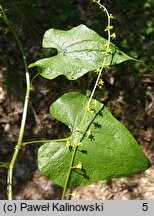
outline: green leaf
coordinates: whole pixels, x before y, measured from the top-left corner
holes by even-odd
[[[72,169],[71,176],[68,186],[71,188],[90,184],[98,180],[109,179],[124,176],[142,171],[150,167],[150,163],[138,144],[129,132],[120,122],[116,120],[104,105],[97,101],[93,101],[93,112],[88,112],[82,129],[82,134],[79,130],[85,111],[85,106],[88,100],[87,97],[77,92],[65,94],[51,105],[50,111],[53,116],[68,126],[72,133],[72,139],[68,138],[67,142],[52,142],[42,145],[38,152],[38,165],[43,175],[50,179],[55,183],[63,187],[66,180],[66,176],[69,168],[74,145],[76,144],[79,133],[82,136],[80,140],[81,144],[78,148],[73,165],[74,166],[82,165],[82,169]]]
[[[107,40],[103,38],[94,31],[90,29],[84,25],[80,25],[69,30],[67,31],[61,30],[51,29],[46,32],[43,39],[43,48],[52,48],[57,49],[58,53],[57,55],[49,58],[45,58],[37,61],[29,66],[30,67],[37,66],[39,74],[48,79],[53,79],[58,76],[62,75],[66,76],[69,80],[73,80],[78,78],[82,76],[88,72],[92,71],[102,66],[103,60],[105,56],[104,53],[106,49],[104,45],[107,43]],[[133,59],[127,55],[123,52],[118,49],[115,45],[111,43],[110,46],[111,52],[107,58],[106,63],[111,63],[111,65],[118,64],[124,61]]]

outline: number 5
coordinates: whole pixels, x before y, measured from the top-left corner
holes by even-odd
[[[142,209],[143,211],[147,211],[148,209],[148,203],[143,203]]]

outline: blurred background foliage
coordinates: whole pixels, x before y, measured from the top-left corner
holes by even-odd
[[[146,114],[151,116],[151,111],[148,110],[154,100],[152,94],[154,81],[153,80],[153,73],[154,69],[153,62],[154,58],[153,54],[154,44],[153,38],[154,34],[154,17],[151,15],[154,8],[154,2],[151,0],[112,0],[110,1],[101,1],[115,17],[113,23],[117,38],[114,43],[125,52],[138,60],[135,62],[126,62],[120,65],[115,66],[103,74],[103,78],[105,83],[103,90],[97,90],[96,94],[96,98],[106,104],[114,114],[118,118],[125,122],[126,117],[129,129],[136,133],[139,127],[139,124],[143,119],[142,111],[146,109]],[[47,1],[39,0],[36,1],[32,0],[1,0],[9,17],[20,37],[26,50],[29,64],[42,57],[49,56],[50,52],[42,49],[41,44],[42,38],[45,31],[50,28],[68,29],[82,23],[93,29],[106,38],[104,30],[106,23],[106,19],[104,15],[97,6],[93,4],[91,0],[45,0]],[[21,100],[24,96],[24,82],[23,67],[19,51],[12,35],[4,24],[0,21],[0,57],[1,67],[6,68],[5,77],[4,81],[9,93],[11,99]],[[79,90],[89,95],[96,78],[95,74],[89,73],[79,80],[70,82],[63,77],[60,77],[53,81],[46,81],[50,92],[56,87],[59,92],[58,97],[68,90]],[[44,82],[40,77],[39,82]],[[30,72],[34,75],[35,71]]]

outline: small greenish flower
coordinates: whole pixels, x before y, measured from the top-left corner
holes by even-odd
[[[68,139],[66,143],[66,147],[69,148],[71,145],[70,139]]]
[[[106,54],[112,54],[112,51],[109,47],[106,51]]]
[[[110,37],[113,39],[117,38],[116,37],[116,34],[114,33],[112,33]]]
[[[105,69],[109,69],[110,64],[109,63],[105,63],[107,64],[104,64],[103,68]]]
[[[105,30],[105,31],[109,31],[113,29],[113,26],[108,25]]]
[[[77,194],[76,190],[75,192],[74,192],[70,194],[72,198],[76,198]]]
[[[76,131],[81,133],[82,132],[81,128],[76,128]]]
[[[89,138],[90,137],[92,133],[91,134],[91,130],[88,130],[86,133],[87,137]]]
[[[82,144],[83,143],[79,142],[76,144],[78,147],[82,145]]]
[[[79,160],[79,163],[75,166],[72,168],[82,169],[83,166],[81,162]]]
[[[100,0],[93,0],[94,3],[100,3]]]
[[[97,104],[97,102],[94,98],[91,102],[92,105],[96,106]]]
[[[101,68],[98,68],[94,71],[97,73],[99,73],[101,70]]]
[[[103,55],[109,56],[107,55],[112,54],[112,51],[109,47],[107,50],[103,52],[105,54]]]
[[[86,106],[85,107],[86,112],[92,113],[93,112],[88,105]]]
[[[110,19],[114,19],[114,18],[113,14],[110,14]]]
[[[77,194],[76,191],[75,192],[68,194],[65,195],[68,196],[72,196],[70,197],[75,198]]]
[[[104,83],[104,82],[101,78],[98,83],[99,90],[100,88],[102,91]]]

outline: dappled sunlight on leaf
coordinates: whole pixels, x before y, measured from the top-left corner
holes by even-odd
[[[75,155],[74,164],[78,164],[80,160],[83,169],[72,169],[71,176],[68,185],[71,188],[90,184],[98,180],[107,179],[129,175],[149,168],[150,162],[144,154],[137,142],[129,132],[119,121],[115,119],[106,107],[98,101],[95,102],[94,112],[88,112],[81,132],[79,129],[85,112],[85,106],[88,101],[88,98],[80,93],[76,92],[71,92],[65,94],[51,105],[50,110],[51,114],[57,119],[67,125],[70,129],[72,133],[71,145],[71,149],[67,147],[66,142],[53,142],[45,144],[39,149],[38,156],[38,165],[43,175],[50,179],[55,183],[61,186],[64,186],[69,165],[74,146],[76,145],[77,137],[80,132],[80,144]]]
[[[74,80],[82,76],[88,72],[93,71],[98,68],[102,66],[103,60],[106,55],[105,53],[106,49],[105,45],[107,42],[107,40],[103,38],[98,34],[84,25],[80,25],[75,27],[68,31],[53,29],[48,30],[45,34],[43,40],[43,47],[48,49],[51,48],[57,49],[58,53],[57,55],[52,57],[48,58],[41,59],[30,65],[30,67],[37,66],[39,74],[45,78],[49,79],[53,79],[60,75],[64,75],[70,80]],[[127,55],[123,52],[118,49],[113,43],[110,43],[110,47],[111,53],[108,54],[106,60],[106,64],[112,65],[120,63],[129,60],[133,59]]]

